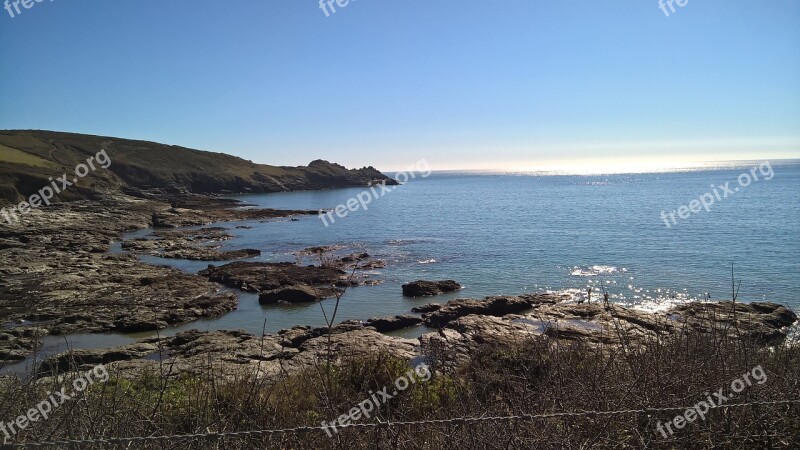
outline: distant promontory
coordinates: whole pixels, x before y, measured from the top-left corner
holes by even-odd
[[[75,167],[100,150],[105,149],[112,163],[108,169],[93,171],[77,185],[60,195],[59,200],[95,199],[101,193],[124,193],[135,197],[152,198],[167,198],[179,194],[224,194],[263,193],[361,186],[377,183],[396,184],[396,180],[391,179],[372,167],[348,169],[340,165],[317,159],[306,166],[288,167],[259,164],[230,155],[152,142],[72,133],[32,130],[0,130],[0,199],[13,203],[24,199],[51,183],[49,179],[64,172],[71,173]]]

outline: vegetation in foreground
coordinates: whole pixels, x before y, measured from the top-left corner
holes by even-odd
[[[657,407],[690,407],[722,388],[729,393],[731,382],[761,365],[767,378],[763,384],[754,383],[726,404],[800,399],[800,347],[789,343],[769,349],[719,333],[701,334],[688,329],[683,333],[641,345],[593,346],[532,335],[508,346],[484,346],[467,365],[451,368],[446,355],[428,354],[433,376],[426,382],[419,380],[356,423],[399,422],[460,418],[587,411],[648,410]],[[16,437],[16,442],[192,434],[318,426],[336,419],[409,372],[409,363],[378,354],[364,360],[343,355],[335,365],[324,362],[300,374],[269,382],[254,375],[231,381],[216,379],[212,370],[200,377],[168,378],[152,372],[123,377],[112,369],[109,381],[92,387],[53,411],[47,420],[33,423]],[[318,430],[244,436],[192,437],[119,444],[82,444],[79,448],[226,449],[278,448],[505,448],[798,448],[800,444],[800,403],[715,409],[665,438],[656,427],[683,413],[676,411],[498,420],[400,425],[368,428],[340,428],[336,434]],[[0,418],[8,422],[70,382],[61,377],[32,384],[6,383],[0,404]]]

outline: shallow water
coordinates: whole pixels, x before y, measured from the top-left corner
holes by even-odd
[[[418,178],[372,201],[366,210],[350,212],[327,227],[315,216],[257,222],[223,223],[237,238],[223,243],[222,249],[258,248],[264,253],[252,261],[295,261],[294,253],[309,246],[345,244],[344,253],[363,251],[389,263],[385,269],[369,271],[370,276],[384,281],[382,285],[350,288],[342,299],[337,321],[408,313],[412,307],[433,301],[442,303],[454,298],[554,290],[582,297],[590,286],[596,301],[605,289],[613,302],[649,309],[663,309],[674,303],[702,299],[707,291],[713,300],[731,299],[731,261],[735,264],[736,278],[742,280],[739,301],[770,301],[800,307],[800,243],[797,226],[800,219],[800,161],[771,162],[774,178],[757,182],[668,228],[660,216],[712,190],[711,185],[736,184],[737,177],[754,165],[680,172],[618,175],[560,175],[435,173],[426,178]],[[320,326],[325,323],[318,304],[260,306],[255,294],[240,293],[239,309],[218,319],[199,321],[159,332],[164,336],[184,330],[244,329],[254,333],[273,332],[298,324]],[[332,208],[365,191],[361,188],[239,196],[242,201],[263,207],[294,209]],[[403,298],[400,284],[417,279],[455,279],[465,286],[461,292],[426,299]],[[195,274],[209,263],[143,257],[143,261],[170,265]],[[104,347],[118,344],[105,336],[69,337],[75,347]],[[421,328],[400,332],[407,337],[420,334]],[[332,309],[332,300],[322,302]],[[234,228],[246,224],[252,229]]]

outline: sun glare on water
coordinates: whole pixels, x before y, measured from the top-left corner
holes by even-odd
[[[501,170],[505,172],[525,174],[530,173],[561,175],[589,175],[612,174],[641,173],[650,173],[704,170],[718,168],[730,168],[745,164],[745,161],[731,161],[725,162],[711,161],[680,162],[623,160],[611,161],[587,161],[575,161],[524,165]]]

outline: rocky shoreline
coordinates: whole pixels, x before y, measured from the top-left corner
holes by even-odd
[[[355,274],[358,270],[384,266],[363,252],[336,258],[323,256],[336,248],[306,248],[304,255],[319,255],[319,266],[303,266],[292,263],[227,262],[255,255],[257,251],[219,252],[219,244],[232,236],[223,228],[208,225],[220,221],[277,219],[312,213],[234,207],[238,204],[212,197],[190,196],[166,202],[115,195],[99,200],[57,204],[28,214],[19,227],[0,227],[0,311],[5,322],[0,330],[0,359],[7,363],[23,360],[36,350],[40,337],[75,333],[128,332],[151,331],[204,318],[218,317],[237,308],[237,298],[225,286],[259,294],[261,303],[312,301],[335,296],[347,286],[377,282]],[[99,350],[78,350],[48,359],[41,368],[64,370],[71,360],[84,367],[102,362],[124,371],[147,368],[155,370],[169,363],[171,376],[208,371],[210,366],[223,377],[257,369],[261,377],[302,370],[329,358],[329,348],[335,358],[384,352],[401,358],[414,359],[445,351],[451,365],[467,361],[471,353],[486,343],[510,343],[534,336],[603,345],[635,345],[688,329],[709,333],[722,331],[769,346],[786,338],[786,329],[798,320],[794,312],[777,304],[692,303],[659,313],[648,313],[615,305],[606,310],[599,304],[575,304],[565,295],[542,293],[453,300],[444,305],[431,304],[415,308],[416,313],[345,322],[329,329],[298,326],[261,337],[244,331],[184,332],[167,338],[148,338],[126,346]],[[151,265],[138,261],[139,254],[171,258],[227,261],[193,275],[168,267]],[[455,281],[432,282],[418,281],[405,290],[410,294],[431,295],[460,288]],[[119,241],[123,233],[155,225],[159,227],[149,236],[123,242],[124,253],[109,254],[110,242]],[[383,334],[423,324],[429,330],[415,340]],[[175,230],[184,226],[206,226],[196,230]]]
[[[100,363],[110,364],[121,373],[133,375],[144,369],[172,377],[210,373],[223,379],[254,375],[270,380],[300,372],[326,361],[330,354],[335,361],[351,357],[364,357],[381,353],[409,361],[425,359],[432,363],[456,367],[468,362],[473,354],[486,344],[514,345],[536,337],[565,342],[574,341],[617,348],[639,346],[689,329],[701,333],[718,333],[764,345],[777,344],[786,338],[786,329],[797,321],[796,314],[783,306],[770,303],[734,304],[730,302],[686,304],[659,315],[616,306],[606,309],[600,304],[579,304],[567,302],[564,296],[555,294],[534,294],[530,295],[491,297],[482,300],[459,299],[449,302],[440,309],[421,318],[409,315],[344,322],[332,328],[300,326],[261,336],[239,330],[207,332],[189,331],[167,338],[151,338],[118,348],[99,350],[78,350],[51,358],[42,365],[43,375],[76,368],[85,369]],[[389,331],[420,325],[424,321],[434,320],[442,326],[438,331],[427,332],[415,340],[383,334]],[[433,361],[436,355],[447,355]]]
[[[109,254],[110,244],[121,239],[123,233],[146,228],[158,223],[163,227],[205,225],[222,220],[267,220],[310,213],[306,211],[282,211],[267,209],[232,209],[234,204],[211,197],[192,196],[187,199],[199,208],[176,208],[167,203],[117,195],[97,201],[88,200],[54,204],[50,207],[31,211],[16,226],[0,225],[0,315],[4,318],[0,334],[0,362],[22,361],[36,349],[38,339],[48,335],[65,335],[73,333],[132,332],[151,331],[204,318],[217,317],[236,309],[236,295],[224,290],[222,286],[197,275],[187,274],[172,268],[147,264],[138,260],[137,255],[146,254],[190,259],[208,255],[222,257],[231,256],[204,245],[194,245],[192,240],[222,240],[227,235],[219,229],[208,229],[198,232],[160,230],[153,242],[131,241],[128,253]]]

